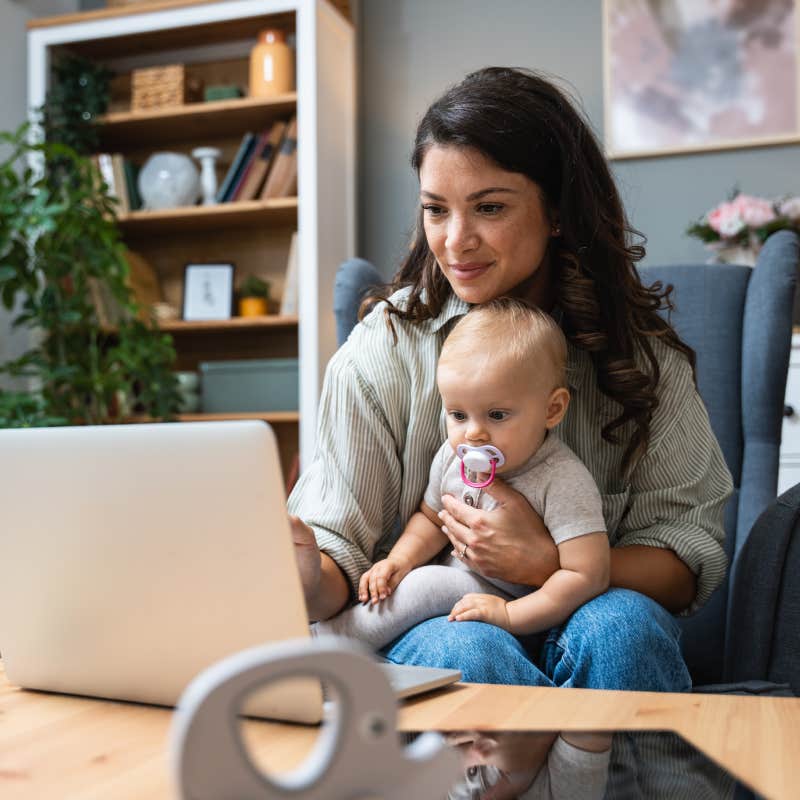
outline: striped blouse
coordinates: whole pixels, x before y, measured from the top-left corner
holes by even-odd
[[[391,317],[397,337],[396,345],[385,321],[382,302],[363,320],[329,362],[321,396],[316,456],[301,476],[289,499],[289,510],[313,528],[321,550],[333,558],[356,589],[361,573],[386,552],[423,497],[433,456],[445,439],[445,420],[435,378],[439,351],[453,322],[465,313],[469,306],[452,294],[436,319],[413,323]],[[698,594],[689,612],[701,607],[725,577],[723,510],[733,485],[685,357],[657,341],[653,344],[660,364],[659,403],[653,417],[648,451],[625,477],[620,465],[624,448],[601,439],[602,426],[618,415],[620,406],[599,391],[589,354],[569,345],[568,378],[572,397],[567,416],[555,431],[584,462],[599,485],[611,546],[645,545],[673,550],[697,576]],[[390,299],[400,306],[408,291],[403,289]]]

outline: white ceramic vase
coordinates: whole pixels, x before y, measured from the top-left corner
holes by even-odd
[[[200,194],[200,177],[194,162],[185,154],[169,152],[157,152],[150,156],[139,174],[138,185],[145,209],[156,210],[195,205]]]
[[[199,147],[192,150],[192,156],[200,162],[201,166],[201,173],[202,201],[203,205],[210,205],[216,203],[217,184],[216,167],[216,162],[221,154],[221,150],[213,147]]]
[[[725,245],[723,246],[714,246],[714,256],[712,260],[715,263],[722,263],[744,265],[754,267],[756,264],[758,254],[755,248],[746,246],[736,245]]]

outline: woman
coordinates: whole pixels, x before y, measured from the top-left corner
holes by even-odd
[[[482,623],[453,623],[439,617],[417,626],[392,644],[385,654],[393,661],[458,667],[468,681],[686,692],[691,683],[680,653],[675,615],[701,607],[725,575],[722,514],[732,483],[693,380],[694,354],[655,312],[669,303],[661,286],[642,287],[634,267],[645,251],[628,243],[631,232],[607,164],[587,124],[555,85],[522,69],[487,68],[471,74],[433,103],[419,125],[412,162],[419,176],[421,207],[415,241],[394,282],[391,295],[364,319],[329,364],[321,405],[318,451],[288,501],[310,617],[328,619],[351,600],[360,575],[391,543],[391,533],[411,516],[424,490],[431,458],[445,437],[434,373],[440,346],[451,324],[471,305],[509,294],[526,298],[557,316],[569,342],[570,411],[556,432],[588,466],[600,489],[612,550],[610,590],[584,606],[530,649],[506,632]],[[557,550],[542,523],[523,497],[498,480],[489,490],[502,507],[487,513],[448,498],[441,522],[454,547],[481,573],[517,583],[539,586],[558,568]]]

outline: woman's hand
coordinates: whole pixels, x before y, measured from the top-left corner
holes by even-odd
[[[497,501],[498,506],[490,511],[476,509],[448,495],[443,496],[444,510],[439,515],[444,524],[442,528],[453,546],[454,554],[464,559],[464,563],[483,575],[521,584],[541,586],[559,567],[558,551],[542,521],[524,496],[512,488],[500,478],[496,478],[490,487],[483,489]]]
[[[295,556],[307,604],[310,599],[315,597],[319,590],[321,575],[321,553],[318,547],[313,530],[296,516],[289,515],[292,536],[295,548]]]
[[[349,586],[346,578],[336,563],[327,554],[321,553],[317,544],[313,529],[297,517],[290,515],[290,525],[294,544],[296,561],[304,593],[309,619],[313,621],[328,619],[343,608],[349,597]]]

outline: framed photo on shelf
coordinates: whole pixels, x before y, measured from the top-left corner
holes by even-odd
[[[757,4],[718,2],[714,0],[672,0],[668,2],[648,2],[644,0],[603,0],[603,33],[605,140],[608,157],[615,159],[633,158],[794,142],[800,141],[799,44],[797,30],[799,0],[764,0]]]
[[[225,320],[232,318],[234,291],[234,274],[235,268],[232,263],[194,263],[186,265],[184,274],[182,318],[187,321],[202,321]]]

